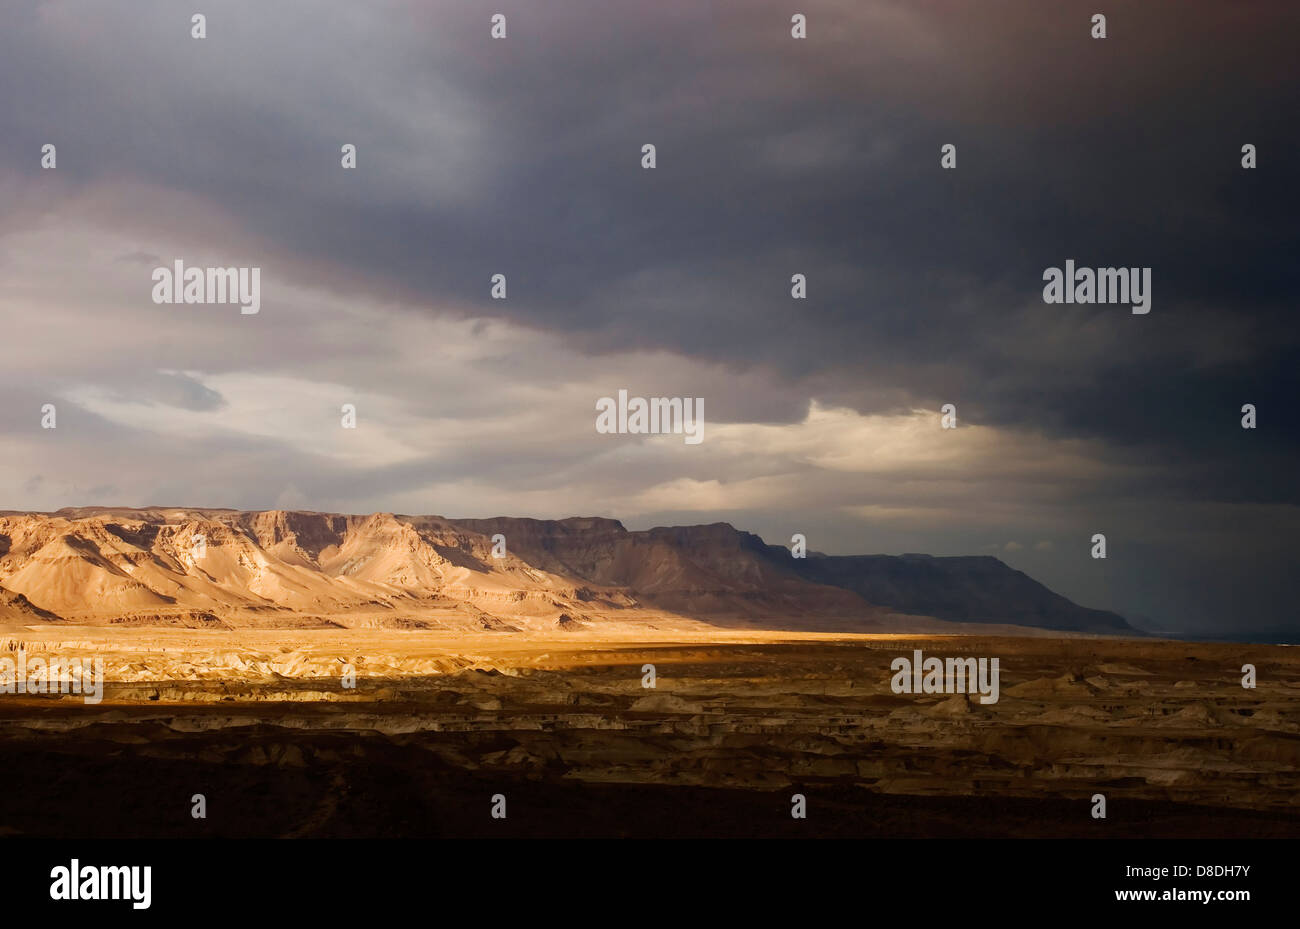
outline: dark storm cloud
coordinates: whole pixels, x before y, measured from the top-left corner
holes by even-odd
[[[1077,3],[811,5],[809,40],[790,40],[786,7],[773,3],[674,4],[619,12],[599,3],[503,4],[511,37],[494,43],[479,6],[414,4],[328,17],[311,6],[209,4],[209,40],[188,39],[188,18],[166,4],[127,18],[101,6],[24,10],[1,39],[8,167],[33,174],[38,144],[54,138],[84,184],[126,175],[201,193],[260,235],[307,260],[330,263],[345,285],[567,332],[590,352],[652,346],[744,367],[760,365],[861,409],[957,402],[975,420],[1137,444],[1176,463],[1189,456],[1238,467],[1227,426],[1243,401],[1266,408],[1262,444],[1291,455],[1299,424],[1288,403],[1296,344],[1290,299],[1296,290],[1289,106],[1297,89],[1286,40],[1300,23],[1293,4],[1256,4],[1250,13],[1218,3],[1114,4],[1104,42],[1087,36],[1092,7]],[[1024,315],[1061,313],[1040,303],[1042,270],[1072,257],[1082,265],[1152,266],[1154,311],[1143,319],[1111,306],[1087,313],[1103,337],[1081,356],[1066,342],[1044,347]],[[1220,480],[1174,479],[1201,492],[1300,499],[1290,482]],[[342,177],[336,163],[340,141],[357,142],[364,171]],[[1246,340],[1247,356],[1214,358],[1216,330]],[[487,299],[488,277],[507,272],[511,297],[504,305]],[[1259,145],[1260,169],[1247,173],[1238,166],[1242,142]],[[789,275],[808,274],[810,299],[790,301]],[[958,145],[958,171],[938,170],[939,145]],[[658,146],[659,168],[639,169],[642,143]],[[806,409],[795,401],[765,418],[795,421]],[[740,418],[755,411],[723,408],[713,415]]]
[[[1080,506],[1097,498],[1300,503],[1290,472],[1298,448],[1295,212],[1294,43],[1300,12],[1295,3],[1121,2],[1107,4],[1109,38],[1088,36],[1094,5],[1071,1],[798,3],[809,18],[809,40],[789,39],[790,5],[767,1],[633,3],[557,2],[345,4],[204,3],[209,39],[189,39],[189,12],[170,3],[24,5],[6,9],[0,37],[0,179],[36,180],[40,144],[58,143],[60,196],[133,183],[190,195],[237,230],[213,234],[236,264],[268,264],[360,299],[409,303],[418,311],[501,318],[554,335],[588,356],[651,348],[770,377],[788,392],[710,392],[710,421],[801,422],[810,398],[875,413],[957,403],[964,421],[1104,442],[1114,462],[1161,463],[1077,492]],[[1152,267],[1152,312],[1042,304],[1042,270],[1071,258],[1083,265]],[[240,360],[270,367],[280,357],[327,370],[342,349],[327,331],[291,333],[271,316],[267,340]],[[115,393],[197,411],[221,407],[221,394],[181,373],[126,377]],[[293,454],[294,488],[310,499],[347,499],[353,471]],[[144,191],[116,221],[193,232],[206,216]],[[239,465],[284,470],[283,456],[226,445],[225,461],[202,479],[241,487]],[[426,475],[419,461],[385,465],[371,479],[415,488]],[[456,474],[482,467],[483,446],[448,451],[442,464]],[[491,468],[504,479],[530,470],[500,447]],[[383,366],[382,345],[349,344],[351,359]],[[337,165],[342,142],[358,144],[360,169],[344,173]],[[488,279],[506,272],[510,299],[488,300]],[[488,14],[507,14],[509,39],[489,39]],[[201,341],[173,335],[178,370]],[[809,275],[809,300],[789,299],[792,273]],[[1259,406],[1257,431],[1238,429],[1242,403]],[[958,170],[939,170],[940,145],[957,145]],[[1240,146],[1258,145],[1259,169],[1241,170]],[[658,169],[640,170],[640,146],[657,145]],[[243,489],[231,505],[268,505],[263,492]],[[196,492],[183,474],[174,478],[175,503]],[[532,464],[559,465],[565,454],[537,449]],[[13,219],[36,223],[42,203]],[[146,266],[153,251],[121,256]]]

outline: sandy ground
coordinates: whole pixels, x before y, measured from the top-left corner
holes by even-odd
[[[9,762],[0,776],[0,833],[63,835],[1041,835],[1300,836],[1300,652],[1288,647],[1089,638],[839,635],[723,631],[529,635],[341,630],[228,631],[42,626],[0,634],[8,655],[20,640],[30,654],[103,658],[107,681],[103,703],[92,707],[73,696],[0,695],[0,739]],[[964,695],[894,693],[889,662],[918,648],[928,656],[999,658],[1000,699],[990,706]],[[505,822],[490,818],[490,798],[501,792],[512,804]],[[191,819],[190,797],[200,791],[208,798],[208,819]],[[808,819],[791,819],[791,794],[807,797]],[[1092,817],[1092,796],[1107,796],[1107,819]],[[1240,686],[1245,663],[1257,667],[1257,688]],[[656,687],[642,686],[646,663],[655,665]],[[343,686],[350,667],[357,686]]]

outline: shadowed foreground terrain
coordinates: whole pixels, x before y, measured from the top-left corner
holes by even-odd
[[[1292,648],[1089,638],[728,634],[724,641],[691,641],[684,636],[622,643],[566,634],[545,638],[319,630],[290,633],[82,628],[85,639],[24,639],[31,653],[104,656],[109,685],[97,707],[70,696],[0,696],[0,834],[63,836],[831,836],[1300,837],[1300,661]],[[961,695],[893,694],[889,661],[918,648],[933,656],[998,657],[1001,699],[990,706]],[[792,793],[807,796],[807,819],[790,818]],[[207,819],[191,819],[191,796],[206,795]],[[1091,796],[1106,794],[1108,818],[1093,820]],[[1258,667],[1258,688],[1240,686],[1245,662]],[[507,819],[490,817],[493,794],[506,795]],[[642,687],[643,664],[656,665],[657,687]],[[355,689],[341,686],[344,666],[357,671]]]

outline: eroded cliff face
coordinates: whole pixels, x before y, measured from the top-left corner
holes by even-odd
[[[378,513],[362,516],[285,511],[250,512],[181,508],[78,508],[46,514],[8,513],[0,518],[0,621],[11,623],[58,621],[217,628],[240,625],[446,627],[518,630],[540,625],[571,629],[630,620],[698,623],[771,628],[869,631],[942,629],[944,622],[1019,624],[1059,630],[1122,632],[1129,629],[1119,616],[1081,608],[994,559],[873,556],[792,558],[790,552],[725,524],[629,531],[617,520],[583,517],[552,521],[513,518],[463,519]]]

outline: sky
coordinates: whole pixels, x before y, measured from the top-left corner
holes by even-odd
[[[1146,629],[1207,634],[1300,630],[1291,589],[1299,547],[1296,206],[1299,7],[1292,3],[852,0],[607,3],[590,0],[334,3],[201,1],[208,35],[192,38],[191,9],[171,2],[7,2],[0,14],[0,509],[167,505],[472,516],[610,516],[633,528],[725,521],[785,545],[796,531],[823,553],[993,554],[1083,605],[1115,610]],[[597,433],[596,401],[623,388],[631,395],[704,398],[704,439]],[[1043,271],[1065,264],[1152,268],[1151,310],[1043,302]],[[185,266],[260,267],[261,308],[153,303],[153,268]],[[807,15],[807,39],[791,38],[792,13]],[[507,299],[491,299],[492,275],[506,275]],[[940,428],[940,407],[952,403],[959,427]],[[357,168],[341,167],[341,145],[356,145]],[[506,16],[506,38],[490,37],[492,13]],[[1240,427],[1245,403],[1257,406],[1257,429]],[[1093,534],[1107,536],[1107,559],[1092,558]],[[806,275],[807,298],[791,298],[793,274]],[[56,145],[56,168],[41,168],[42,145]],[[1096,11],[1107,14],[1105,39],[1091,37]],[[1256,146],[1257,168],[1242,168],[1242,145]],[[42,429],[43,405],[55,404],[57,428]],[[956,168],[940,167],[943,145],[956,146]],[[357,428],[340,425],[345,403],[356,406]],[[656,146],[656,167],[642,168],[644,144]]]

